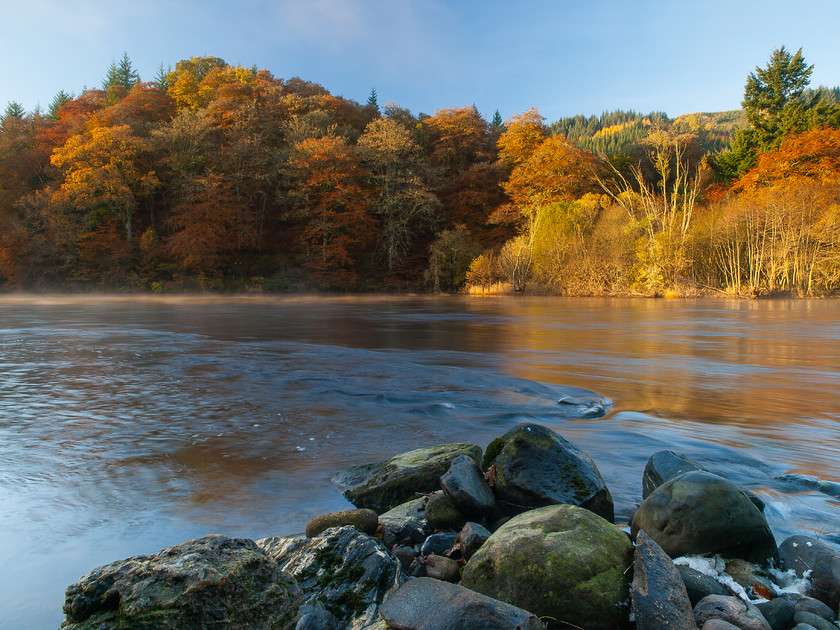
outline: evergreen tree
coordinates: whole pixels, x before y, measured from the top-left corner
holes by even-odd
[[[500,113],[497,108],[494,113],[493,117],[490,124],[491,131],[496,132],[496,131],[500,132],[500,133],[504,131],[504,125],[503,120]]]
[[[116,86],[122,87],[126,92],[141,81],[139,75],[134,69],[131,60],[125,51],[119,63],[112,61],[102,85],[104,91],[108,91],[109,88]]]
[[[0,118],[0,132],[10,131],[15,128],[20,128],[25,119],[26,113],[22,105],[15,101],[10,101],[5,109],[3,114]]]
[[[370,94],[367,101],[367,106],[379,112],[378,100],[377,99],[378,96],[375,87],[372,86]]]
[[[64,90],[60,90],[55,96],[51,102],[48,109],[48,117],[54,120],[58,120],[58,110],[64,105],[72,100],[72,95],[68,94]]]
[[[782,46],[771,54],[771,59],[765,68],[756,67],[755,72],[750,74],[747,81],[742,105],[746,111],[748,121],[751,127],[751,144],[762,151],[778,147],[786,134],[807,129],[806,107],[801,97],[809,82],[814,67],[806,65],[801,48],[793,55]]]
[[[165,68],[163,62],[161,62],[158,68],[153,82],[161,91],[167,91],[170,85],[168,76],[171,74],[171,66]]]

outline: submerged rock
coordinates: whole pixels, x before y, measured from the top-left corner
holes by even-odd
[[[381,613],[389,627],[406,630],[511,630],[515,628],[522,630],[540,630],[546,628],[535,615],[510,604],[488,597],[464,587],[433,579],[421,577],[407,582],[382,606]]]
[[[759,564],[778,559],[775,540],[764,516],[739,486],[721,477],[704,471],[693,471],[667,481],[648,496],[639,507],[632,521],[631,532],[634,539],[638,531],[643,530],[671,557],[694,554],[719,554],[725,557],[741,558]]]
[[[380,605],[387,595],[399,587],[405,579],[400,562],[379,541],[350,527],[328,529],[319,536],[306,540],[287,538],[264,538],[257,543],[277,562],[280,567],[294,576],[303,591],[305,604],[315,605],[319,603],[349,629],[356,630],[376,622]]]
[[[352,467],[336,476],[333,482],[344,488],[343,493],[346,498],[357,507],[369,508],[379,513],[387,511],[416,497],[418,493],[430,493],[440,489],[440,478],[449,468],[453,460],[462,455],[468,455],[478,462],[483,455],[479,446],[468,444],[448,444],[433,447],[423,448],[400,454],[386,461]]]
[[[549,621],[549,627],[570,627],[566,624],[593,629],[621,627],[628,618],[628,569],[632,563],[633,549],[628,537],[613,524],[585,509],[568,505],[555,505],[532,510],[518,515],[499,528],[475,554],[464,569],[461,585],[491,597],[506,601],[541,616],[553,617],[556,621]]]
[[[97,568],[67,589],[64,610],[67,619],[61,627],[72,630],[116,630],[156,628],[191,629],[212,627],[271,629],[293,627],[302,598],[302,593],[295,580],[251,540],[214,536],[209,536],[170,547],[152,555],[136,556]]]
[[[526,423],[517,426],[492,442],[488,447],[484,467],[495,466],[495,480],[494,491],[502,512],[517,513],[533,508],[556,504],[576,505],[587,509],[612,522],[615,515],[612,498],[594,462],[582,451],[551,429],[538,424]]]
[[[637,630],[696,630],[696,626],[692,606],[680,574],[671,560],[663,550],[642,531],[637,537],[637,544],[635,549],[631,600]]]

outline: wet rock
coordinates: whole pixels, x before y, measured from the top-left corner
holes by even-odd
[[[378,527],[378,517],[375,511],[367,509],[357,509],[353,510],[345,510],[319,515],[309,520],[306,526],[306,536],[310,538],[318,535],[327,529],[331,527],[351,526],[364,533],[371,535],[375,535]]]
[[[469,522],[464,525],[459,535],[460,544],[462,556],[465,560],[469,560],[480,547],[489,539],[491,532],[481,525],[473,522]]]
[[[438,533],[430,536],[425,540],[421,548],[421,555],[424,556],[432,554],[445,555],[450,551],[458,539],[458,535],[451,533]]]
[[[694,606],[705,597],[709,595],[719,595],[728,596],[732,594],[719,582],[713,578],[690,567],[683,565],[675,565],[683,581],[692,606]]]
[[[471,559],[464,569],[461,585],[491,597],[506,601],[537,614],[556,618],[557,627],[566,624],[595,629],[620,627],[628,617],[626,605],[628,598],[627,569],[631,566],[633,553],[632,546],[627,536],[613,524],[585,509],[568,505],[557,505],[532,510],[516,516],[496,531]]]
[[[793,618],[796,611],[794,604],[780,596],[769,601],[756,604],[756,607],[765,618],[773,630],[790,630],[794,624]]]
[[[357,507],[369,508],[379,513],[387,511],[416,497],[417,493],[429,493],[439,489],[440,478],[449,468],[453,460],[462,455],[467,455],[477,461],[481,459],[482,453],[479,446],[468,444],[449,444],[423,448],[400,454],[386,461],[352,467],[336,476],[333,481],[343,489],[343,495]]]
[[[537,507],[558,504],[576,505],[587,509],[612,522],[615,515],[612,498],[595,464],[584,452],[555,432],[541,425],[524,422],[492,442],[488,447],[484,463],[485,469],[495,465],[495,480],[494,491],[497,502],[497,516],[503,516],[505,512],[513,514]]]
[[[700,464],[682,455],[677,454],[669,450],[663,450],[655,453],[650,457],[644,469],[642,482],[643,486],[642,497],[644,498],[665,482],[687,472],[706,470]]]
[[[809,475],[793,474],[784,474],[776,477],[778,480],[789,483],[799,489],[810,490],[815,490],[831,496],[840,498],[840,483],[820,479]]]
[[[639,532],[634,557],[631,597],[632,607],[637,630],[664,630],[668,629],[697,630],[691,603],[680,575],[672,561],[663,550],[643,532]]]
[[[435,530],[460,530],[464,523],[468,521],[469,517],[458,509],[448,496],[442,492],[437,492],[430,495],[426,507],[426,516],[429,527]]]
[[[814,537],[797,535],[788,538],[780,545],[779,550],[781,565],[784,570],[793,569],[798,577],[802,577],[806,571],[810,571],[811,588],[808,594],[822,601],[836,611],[840,602],[840,553]]]
[[[492,511],[495,506],[495,499],[492,491],[475,461],[469,456],[458,456],[452,463],[449,469],[440,479],[440,483],[442,490],[459,511],[470,516],[483,516]]]
[[[694,609],[695,619],[698,627],[703,627],[708,620],[719,619],[730,623],[743,630],[773,630],[769,624],[754,605],[745,602],[735,596],[728,596],[710,595],[699,602]]]
[[[773,591],[775,587],[765,571],[756,565],[741,559],[735,558],[726,562],[724,573],[728,575],[749,593],[753,592],[753,587],[757,585]]]
[[[801,611],[797,611],[794,615],[794,622],[797,624],[806,624],[813,627],[816,630],[837,630],[837,626],[820,616],[811,612]]]
[[[306,604],[315,605],[319,602],[348,629],[357,630],[376,622],[382,600],[397,588],[405,579],[400,563],[379,541],[351,527],[330,528],[320,535],[302,542],[294,539],[274,538],[263,539],[257,542],[277,562],[280,567],[294,576],[303,591]]]
[[[836,614],[826,603],[811,597],[803,596],[796,599],[794,603],[794,607],[796,611],[800,611],[809,612],[820,616],[829,621],[834,621],[838,618]]]
[[[410,545],[422,543],[432,531],[428,524],[425,513],[425,508],[429,497],[425,496],[402,504],[380,515],[379,522],[383,529],[383,539],[386,543]],[[393,541],[386,541],[386,537],[393,537]]]
[[[97,630],[163,627],[178,629],[215,627],[238,628],[284,628],[295,622],[302,595],[294,579],[251,540],[214,536],[207,536],[165,549],[153,555],[136,556],[97,568],[67,589],[64,609],[66,620],[62,627],[73,630]]]
[[[644,530],[671,558],[692,554],[717,554],[731,558],[741,558],[761,565],[778,558],[774,537],[764,516],[737,485],[712,473],[696,471],[683,474],[662,484],[643,501],[636,512],[631,525],[631,533],[634,538],[639,530]]]
[[[398,546],[392,550],[392,554],[399,560],[404,571],[408,574],[409,568],[414,561],[416,555],[412,547],[402,546]]]
[[[454,628],[461,630],[510,630],[517,628],[524,630],[541,630],[545,627],[535,615],[510,604],[490,598],[461,586],[428,578],[420,578],[407,582],[382,606],[381,613],[390,628],[405,630],[450,630]]]
[[[423,561],[426,569],[426,576],[432,578],[455,583],[459,581],[460,577],[460,565],[453,559],[443,556],[433,554],[425,557]]]

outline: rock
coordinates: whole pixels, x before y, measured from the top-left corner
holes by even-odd
[[[501,517],[506,512],[513,514],[533,508],[556,504],[576,505],[587,509],[612,522],[615,515],[612,498],[595,464],[584,452],[555,432],[541,425],[524,422],[492,442],[488,447],[484,467],[495,466],[495,480],[494,491]]]
[[[251,540],[214,536],[208,536],[167,548],[153,555],[136,556],[97,568],[67,589],[64,610],[67,619],[61,627],[74,630],[96,630],[164,627],[177,629],[218,627],[233,628],[287,628],[295,622],[303,594],[294,579]]]
[[[796,611],[810,612],[818,615],[829,621],[834,621],[838,618],[836,614],[826,603],[811,597],[803,596],[796,599],[794,603],[794,607]]]
[[[465,560],[469,560],[474,554],[486,541],[491,535],[490,531],[478,523],[469,522],[464,525],[459,535],[460,544],[462,556]]]
[[[739,627],[721,619],[709,619],[702,625],[702,630],[740,630]]]
[[[703,627],[708,620],[717,619],[729,622],[742,630],[772,630],[769,624],[754,605],[745,602],[734,596],[727,596],[711,595],[698,602],[694,609],[695,619],[698,626]]]
[[[459,581],[460,577],[460,565],[453,559],[443,556],[431,554],[423,559],[426,570],[426,576],[436,579],[455,583]]]
[[[434,530],[459,530],[469,518],[467,515],[460,511],[447,495],[442,492],[437,492],[430,495],[426,507],[426,516],[429,526]]]
[[[675,565],[681,576],[691,603],[693,607],[701,600],[708,595],[719,595],[728,596],[732,594],[719,582],[713,578],[690,567],[683,565]]]
[[[458,535],[451,533],[440,533],[431,535],[426,539],[421,548],[421,555],[424,556],[432,554],[445,555],[452,549],[458,539]]]
[[[391,543],[408,544],[421,544],[432,531],[426,519],[425,508],[429,497],[425,496],[402,504],[380,515],[379,522],[383,529],[383,541],[385,537],[392,534],[395,540]]]
[[[628,618],[626,603],[628,599],[627,569],[631,566],[633,551],[628,537],[613,524],[585,509],[568,505],[557,505],[532,510],[514,517],[495,532],[470,560],[463,573],[461,585],[497,599],[503,600],[542,616],[554,617],[554,625],[568,624],[595,629],[622,626]]]
[[[644,469],[642,484],[642,497],[644,498],[665,482],[687,472],[696,471],[705,471],[706,469],[696,462],[686,457],[669,450],[663,450],[655,453],[650,457]]]
[[[793,618],[796,611],[793,603],[781,597],[777,597],[769,601],[756,604],[756,607],[765,618],[773,630],[790,630],[794,624]]]
[[[381,602],[406,579],[399,561],[377,540],[351,527],[330,528],[320,535],[302,542],[295,539],[272,538],[264,539],[257,542],[277,562],[280,567],[294,576],[304,593],[306,604],[315,605],[319,602],[348,629],[357,630],[376,622]]]
[[[840,600],[840,553],[819,540],[808,536],[797,535],[787,538],[779,547],[781,566],[784,570],[794,570],[798,577],[802,577],[805,571],[810,571],[811,588],[808,594],[825,603],[836,611]]]
[[[801,624],[797,624],[791,629],[794,630],[818,630],[812,626],[808,624],[803,624],[799,623]]]
[[[512,605],[485,596],[458,585],[427,578],[417,578],[406,583],[382,606],[381,613],[390,628],[405,630],[510,630],[517,628],[524,630],[541,630],[545,627],[536,616]]]
[[[355,466],[337,475],[333,481],[344,489],[343,494],[354,506],[372,509],[378,513],[385,512],[400,504],[415,498],[418,493],[430,493],[439,489],[440,478],[449,468],[453,460],[462,455],[468,455],[478,462],[482,454],[480,447],[469,444],[448,444],[433,447],[423,448],[400,454],[383,462]]]
[[[728,575],[749,593],[753,591],[753,587],[757,585],[774,592],[774,585],[765,572],[759,567],[754,564],[741,559],[734,558],[726,562],[724,573]]]
[[[681,577],[674,564],[664,551],[642,531],[638,534],[634,558],[631,596],[632,608],[637,630],[664,630],[668,629],[697,630],[691,603]]]
[[[321,605],[316,606],[306,605],[302,605],[299,610],[300,618],[295,626],[295,630],[343,630],[343,625],[339,620]]]
[[[634,539],[639,530],[644,530],[671,558],[692,554],[719,554],[728,558],[741,558],[761,565],[778,558],[775,540],[764,516],[737,485],[714,474],[696,470],[665,482],[649,495],[638,508],[631,524],[631,533]]]
[[[817,614],[805,611],[797,611],[794,616],[794,622],[798,624],[806,624],[811,626],[817,630],[837,630],[837,626]]]
[[[413,562],[416,556],[413,548],[406,546],[399,546],[392,549],[392,554],[399,560],[404,571],[408,572],[409,568]]]
[[[375,535],[378,527],[378,517],[375,511],[367,509],[356,509],[354,510],[345,510],[319,515],[309,520],[306,526],[306,536],[310,538],[318,535],[330,527],[352,526],[364,533],[371,535]]]
[[[495,506],[495,499],[492,491],[475,461],[469,456],[458,456],[452,463],[449,469],[440,479],[440,484],[443,491],[459,511],[470,516],[483,516],[491,512]]]

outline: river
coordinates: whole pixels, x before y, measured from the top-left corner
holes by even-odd
[[[329,479],[342,468],[433,443],[468,441],[483,446],[522,420],[544,423],[581,447],[594,459],[615,499],[617,520],[627,519],[641,499],[641,474],[648,457],[657,450],[674,449],[754,491],[767,502],[766,515],[779,541],[791,533],[816,533],[831,544],[840,545],[840,499],[813,486],[816,479],[840,482],[840,301],[766,301],[438,297],[94,297],[0,296],[0,560],[0,628],[22,630],[59,626],[64,588],[98,565],[211,533],[254,538],[300,532],[311,515],[350,507]],[[565,396],[593,400],[607,411],[600,417],[587,416],[587,406],[557,404]]]

